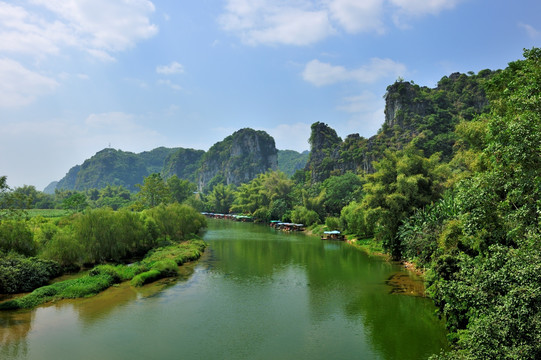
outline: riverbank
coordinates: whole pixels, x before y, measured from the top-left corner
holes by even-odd
[[[90,270],[87,274],[75,279],[65,280],[41,287],[26,295],[0,303],[0,310],[10,310],[32,308],[45,303],[57,301],[63,299],[72,299],[93,296],[118,283],[130,281],[132,286],[140,286],[165,277],[177,276],[178,272],[178,267],[187,262],[199,259],[207,245],[203,240],[190,240],[172,245],[151,250],[141,261],[127,265],[99,265]]]

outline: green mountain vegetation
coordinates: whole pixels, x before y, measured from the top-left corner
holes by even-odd
[[[413,83],[400,80],[389,86],[385,95],[385,120],[378,134],[367,139],[355,134],[348,135],[344,141],[337,136],[336,132],[323,123],[312,124],[312,133],[310,137],[311,151],[306,170],[311,172],[312,182],[320,182],[332,175],[337,175],[352,171],[356,173],[374,173],[373,161],[381,159],[386,150],[400,150],[411,142],[428,157],[435,153],[439,153],[442,160],[447,162],[453,157],[455,144],[458,138],[454,130],[459,123],[471,121],[475,116],[488,111],[488,103],[484,85],[496,72],[489,70],[484,70],[477,73],[461,74],[457,73],[441,78],[436,88],[422,87]]]
[[[451,75],[440,80],[436,88],[421,87],[412,82],[398,81],[387,88],[384,124],[377,134],[367,139],[353,133],[342,140],[327,124],[317,122],[312,125],[311,148],[305,167],[290,175],[297,165],[279,168],[276,160],[285,158],[289,164],[299,164],[301,157],[291,152],[277,153],[272,138],[265,133],[249,129],[240,130],[198,157],[199,153],[184,153],[179,156],[199,161],[197,184],[176,174],[173,165],[142,177],[137,196],[109,175],[110,182],[100,189],[56,191],[55,195],[46,195],[29,186],[10,190],[4,177],[0,177],[0,255],[7,260],[5,269],[38,266],[42,274],[54,274],[59,266],[76,263],[81,256],[91,262],[117,259],[153,245],[157,238],[172,239],[180,232],[171,225],[168,207],[174,207],[184,215],[175,219],[175,224],[191,217],[189,209],[220,213],[234,212],[252,216],[257,221],[279,220],[304,224],[314,231],[340,230],[352,241],[386,252],[391,259],[410,262],[425,274],[428,295],[434,302],[448,329],[451,350],[434,355],[432,359],[539,359],[541,353],[541,49],[524,50],[524,59],[512,62],[503,70]],[[106,149],[100,157],[109,160],[74,168],[63,181],[71,184],[98,181],[87,169],[93,164],[100,172],[117,171],[119,157],[134,166],[125,172],[131,176],[147,167],[135,157]],[[114,242],[116,228],[104,227],[94,234],[89,227],[95,216],[124,225],[134,223],[129,233],[137,232],[138,241]],[[41,218],[30,218],[24,208],[62,207],[73,216],[55,224]],[[35,257],[44,262],[12,260],[18,256]],[[96,251],[90,244],[98,239],[105,239]],[[172,159],[178,149],[164,157]]]
[[[304,169],[308,160],[309,156],[309,151],[305,151],[301,153],[291,150],[278,150],[278,170],[284,173],[289,176],[293,176],[296,171],[299,170]]]
[[[212,146],[208,151],[180,148],[168,148],[162,147],[149,151],[137,154],[109,148],[103,149],[90,158],[84,161],[82,165],[77,165],[71,168],[62,180],[51,183],[46,189],[45,193],[52,194],[56,191],[70,190],[83,191],[94,189],[100,189],[110,186],[120,186],[132,192],[138,191],[137,184],[141,184],[144,178],[154,173],[159,173],[165,179],[174,176],[198,184],[200,188],[207,187],[211,188],[218,183],[239,185],[252,179],[259,174],[278,167],[277,152],[273,138],[264,132],[246,128],[238,131]],[[299,167],[303,160],[298,160],[291,154],[296,152],[288,151],[289,156],[284,157],[284,165],[292,173]]]
[[[278,166],[277,161],[277,151],[275,145],[274,139],[264,131],[258,131],[246,128],[238,131],[227,137],[222,141],[215,144],[203,155],[202,164],[199,170],[199,182],[198,186],[200,190],[211,189],[217,184],[232,185],[238,185],[248,182],[258,175],[269,170],[276,170]]]
[[[100,151],[90,158],[84,161],[82,165],[78,165],[72,168],[65,177],[58,182],[56,189],[65,190],[83,190],[95,188],[100,189],[108,186],[122,186],[131,191],[136,191],[135,184],[140,183],[144,177],[152,173],[159,172],[163,169],[164,159],[178,149],[169,149],[161,147],[148,152],[137,154],[109,148]]]

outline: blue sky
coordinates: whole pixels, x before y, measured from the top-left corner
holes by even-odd
[[[206,149],[240,128],[248,127],[266,131],[273,136],[279,149],[307,150],[311,123],[318,121],[327,123],[343,137],[353,132],[368,137],[375,134],[383,122],[385,89],[399,77],[433,88],[441,77],[452,73],[505,68],[509,62],[522,58],[522,49],[541,45],[541,0],[238,0],[0,0],[0,175],[7,175],[9,186],[35,185],[40,191],[50,182],[62,178],[70,168],[108,146],[126,151],[141,152],[161,146]]]

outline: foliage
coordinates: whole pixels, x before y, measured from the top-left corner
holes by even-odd
[[[532,359],[541,357],[541,306],[540,275],[541,265],[540,231],[541,219],[541,49],[525,50],[525,59],[514,62],[487,82],[487,93],[490,100],[490,112],[468,125],[460,125],[456,132],[465,139],[457,156],[461,156],[453,165],[462,164],[466,175],[459,175],[454,184],[453,196],[446,196],[442,201],[417,213],[404,223],[399,233],[407,255],[412,256],[415,252],[418,259],[430,268],[428,273],[429,291],[445,320],[455,347],[450,353],[438,357],[444,359]],[[481,139],[475,139],[481,133]]]
[[[341,223],[340,218],[336,217],[327,217],[325,220],[325,224],[328,229],[332,231],[333,230],[341,230]]]
[[[195,191],[197,190],[197,186],[193,183],[187,180],[180,179],[175,174],[166,180],[167,187],[170,193],[171,201],[174,202],[182,203],[192,196]]]
[[[165,277],[177,275],[178,270],[177,266],[181,258],[185,261],[198,259],[206,246],[204,242],[198,240],[194,240],[163,249],[158,249],[147,256],[141,262],[130,265],[99,265],[90,270],[87,274],[75,279],[58,282],[51,285],[41,287],[22,297],[0,303],[0,310],[9,310],[34,307],[46,302],[69,298],[76,298],[92,296],[119,282],[132,280],[132,285],[137,286]],[[40,261],[37,266],[43,267],[53,262],[46,262]],[[0,272],[0,285],[4,279],[6,272]],[[24,271],[35,276],[35,272],[29,272],[26,264]],[[172,259],[170,254],[176,254],[172,256],[179,261]],[[26,262],[32,259],[22,259]],[[0,261],[0,269],[3,265]],[[181,248],[176,251],[175,247]],[[14,272],[10,267],[9,271]]]
[[[166,205],[161,205],[148,210],[144,214],[154,220],[157,226],[158,237],[176,242],[184,240],[188,237],[198,233],[202,228],[206,226],[206,218],[189,206],[176,203]]]
[[[361,204],[357,202],[353,201],[346,206],[341,210],[340,220],[342,229],[355,236],[360,239],[365,238],[371,235],[372,233],[371,227],[367,225],[366,221],[365,212]]]
[[[294,175],[297,170],[304,169],[308,161],[309,156],[309,152],[305,151],[301,153],[291,150],[278,150],[278,170],[284,173],[290,177]]]
[[[0,251],[8,252],[13,251],[23,255],[30,256],[35,255],[37,250],[36,242],[34,242],[33,235],[26,221],[12,220],[5,220],[0,223]]]
[[[450,222],[456,226],[459,213],[458,207],[455,198],[454,192],[448,190],[440,200],[421,209],[416,210],[413,215],[404,220],[397,233],[398,238],[403,247],[403,254],[406,258],[415,260],[420,267],[429,265],[437,253],[439,237],[445,233],[446,226]],[[449,246],[442,246],[442,250],[449,252],[452,250]],[[448,245],[446,239],[442,239],[441,245]],[[457,248],[460,244],[456,243],[454,248]]]
[[[79,212],[85,209],[88,205],[87,200],[85,195],[81,193],[75,193],[69,197],[64,200],[62,205],[64,209],[69,210],[76,212]]]
[[[68,267],[77,264],[81,264],[85,260],[90,260],[83,256],[84,245],[79,242],[70,229],[65,228],[54,232],[51,239],[43,247],[43,251],[41,255],[44,259],[54,260],[63,266]]]
[[[205,208],[209,211],[219,213],[229,213],[232,206],[235,198],[235,194],[232,186],[227,186],[223,184],[218,184],[213,187],[212,191],[208,194]]]
[[[140,190],[136,195],[137,199],[137,203],[143,208],[151,208],[161,204],[166,204],[170,202],[170,194],[167,185],[159,173],[154,173],[144,178],[143,185],[137,185]]]
[[[60,267],[58,263],[33,257],[29,258],[13,253],[0,256],[0,294],[27,292],[44,285],[50,280],[60,274]]]
[[[89,263],[99,263],[108,260],[118,261],[127,256],[145,252],[152,247],[157,239],[153,237],[154,234],[148,232],[144,220],[140,214],[122,210],[115,212],[112,209],[96,209],[88,211],[76,217],[72,222],[74,238],[83,248],[84,262]]]
[[[440,166],[437,153],[428,158],[424,158],[419,150],[410,146],[403,150],[395,152],[387,152],[382,160],[374,164],[377,172],[367,176],[367,181],[363,189],[366,194],[363,199],[362,204],[366,224],[370,224],[370,229],[378,240],[382,241],[383,246],[394,258],[400,259],[402,251],[402,245],[396,235],[402,221],[419,209],[437,200],[443,192],[446,175],[445,167]]]
[[[343,175],[335,176],[330,177],[323,182],[323,187],[325,190],[323,204],[327,215],[336,216],[340,214],[341,209],[352,201],[357,200],[361,197],[361,192],[363,183],[359,177],[351,172],[348,172]]]
[[[291,219],[294,223],[298,223],[303,224],[306,226],[310,226],[319,223],[320,221],[319,215],[314,211],[301,206],[296,206],[290,213]]]
[[[267,221],[272,217],[277,218],[283,217],[291,205],[292,201],[291,195],[293,183],[284,173],[275,171],[271,171],[259,175],[249,183],[240,185],[236,192],[236,197],[231,207],[231,211],[253,215],[255,217]]]

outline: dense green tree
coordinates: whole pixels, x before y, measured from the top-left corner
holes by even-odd
[[[233,188],[230,186],[226,186],[222,184],[217,184],[208,195],[206,205],[207,210],[218,213],[223,213],[227,214],[230,210],[232,205],[235,198],[235,194]]]
[[[0,250],[5,252],[14,251],[22,255],[31,256],[36,254],[37,250],[37,246],[33,238],[33,234],[30,229],[27,222],[15,219],[8,219],[0,222]]]
[[[170,193],[167,185],[159,173],[154,173],[144,178],[143,185],[138,184],[140,191],[136,194],[137,200],[138,205],[143,208],[151,208],[156,206],[160,204],[165,204],[169,203],[170,199]]]
[[[146,211],[145,214],[154,220],[157,226],[158,234],[163,240],[179,241],[186,240],[188,236],[196,234],[203,228],[206,226],[206,218],[188,205],[182,204],[175,203],[167,205],[162,204]]]
[[[278,171],[272,171],[259,175],[249,183],[240,185],[236,192],[236,197],[231,208],[232,212],[237,212],[251,214],[260,219],[265,221],[270,220],[271,216],[281,218],[291,206],[291,194],[293,186],[293,182],[283,173]]]
[[[197,186],[193,183],[187,180],[181,179],[174,175],[169,177],[166,182],[171,196],[171,200],[174,202],[182,203],[190,197],[193,196],[194,192],[197,190]]]
[[[62,204],[64,209],[69,210],[76,212],[79,212],[83,210],[87,207],[88,207],[88,204],[86,196],[82,193],[74,193],[74,194],[65,199],[64,199]]]
[[[438,154],[434,154],[429,158],[422,157],[422,152],[409,145],[406,149],[395,152],[387,152],[382,160],[374,164],[377,172],[367,176],[367,181],[363,189],[366,194],[361,202],[364,211],[365,223],[370,225],[376,238],[381,241],[384,248],[395,258],[400,258],[402,249],[397,233],[399,227],[402,221],[419,209],[438,199],[443,192],[446,175],[445,167],[440,164]]]
[[[337,176],[331,176],[323,182],[323,188],[325,189],[324,200],[324,206],[327,215],[333,216],[337,216],[341,213],[342,208],[351,202],[360,198],[363,183],[359,177],[351,172],[347,172],[346,174]]]
[[[109,185],[99,190],[98,191],[98,197],[95,201],[96,207],[110,207],[115,210],[128,206],[132,201],[132,195],[129,190],[120,185],[118,186],[113,186]],[[96,190],[97,189],[92,189],[89,191]]]
[[[295,223],[302,224],[306,226],[311,226],[311,225],[319,223],[320,221],[319,215],[314,211],[306,208],[302,206],[295,206],[291,213],[291,220]]]

